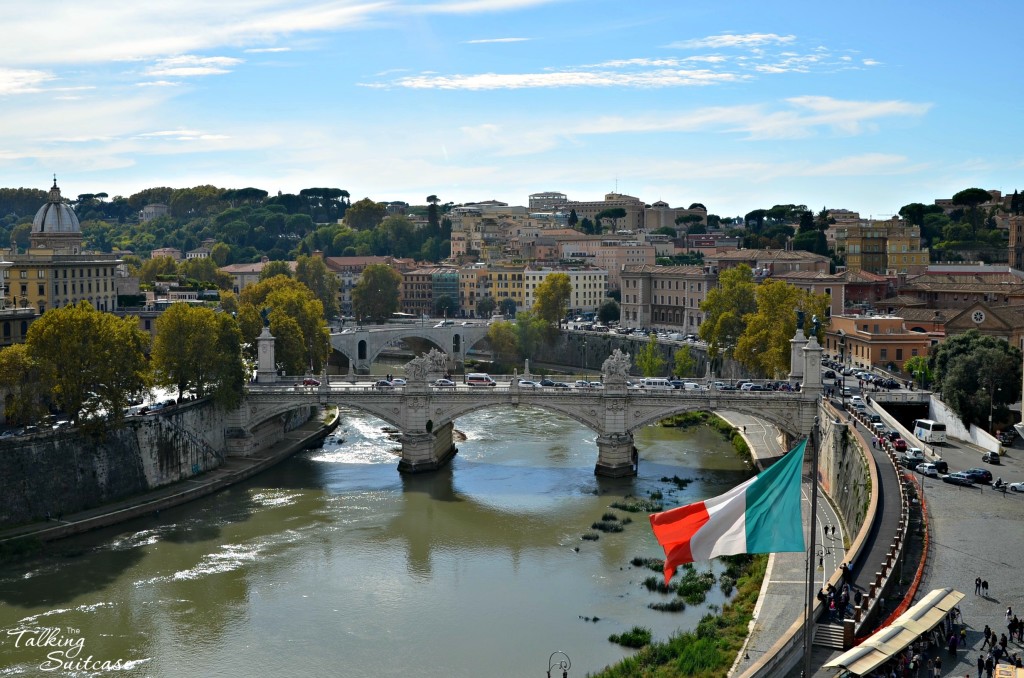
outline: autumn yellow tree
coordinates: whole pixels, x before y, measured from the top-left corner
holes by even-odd
[[[307,286],[296,280],[282,276],[277,276],[245,288],[240,294],[239,313],[239,322],[244,341],[255,351],[256,339],[262,330],[261,312],[266,309],[271,334],[275,337],[275,358],[278,364],[289,373],[298,375],[308,370],[318,374],[326,364],[330,349],[330,338],[321,303]]]
[[[551,325],[561,326],[561,322],[568,310],[568,304],[572,291],[572,286],[569,276],[564,273],[553,273],[546,276],[542,282],[537,285],[535,292],[535,299],[533,310],[536,315]]]

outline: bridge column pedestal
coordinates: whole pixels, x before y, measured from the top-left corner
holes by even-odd
[[[608,477],[629,477],[637,475],[638,456],[631,433],[618,433],[607,435],[602,435],[597,438],[599,453],[598,461],[595,468],[595,474]]]
[[[402,438],[401,459],[398,466],[399,472],[408,473],[417,473],[435,471],[448,464],[457,452],[452,439],[453,424],[451,422],[432,432],[403,433]]]

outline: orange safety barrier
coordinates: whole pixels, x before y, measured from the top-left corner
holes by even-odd
[[[903,599],[890,615],[877,627],[865,636],[856,638],[853,645],[859,645],[880,629],[884,628],[909,609],[923,578],[929,545],[928,515],[925,498],[916,478],[910,474],[901,474],[907,479],[914,484],[918,491],[918,496],[921,503],[922,519],[924,526],[924,533],[922,555],[917,570],[909,588]]]

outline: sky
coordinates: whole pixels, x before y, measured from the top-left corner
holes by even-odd
[[[827,2],[702,0],[431,0],[422,2],[325,0],[176,0],[172,3],[113,0],[50,0],[43,4],[0,0],[0,187],[49,188],[55,173],[64,196],[101,192],[126,196],[148,187],[203,185],[294,193],[311,186],[349,190],[351,198],[423,204],[428,194],[456,204],[492,199],[525,206],[530,193],[559,190],[575,200],[598,200],[611,191],[685,207],[697,201],[723,217],[788,203],[859,211],[863,217],[887,217],[909,202],[929,203],[968,187],[1024,191],[1024,88],[1022,84],[1024,3],[1014,0],[967,4],[942,0]]]

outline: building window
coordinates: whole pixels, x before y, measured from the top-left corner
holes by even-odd
[[[903,349],[899,348],[897,349],[896,350],[896,360],[898,361],[902,361],[903,359]]]

